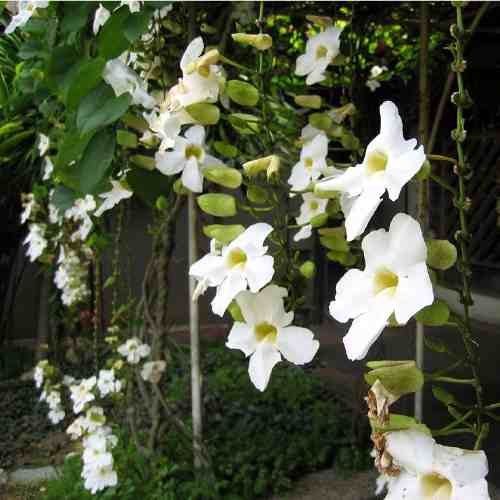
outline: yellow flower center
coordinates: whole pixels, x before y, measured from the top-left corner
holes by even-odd
[[[314,163],[312,158],[308,157],[304,159],[304,162],[305,168],[309,170],[312,168]]]
[[[316,55],[315,53],[316,60],[326,57],[328,53],[328,49],[324,46],[323,45],[319,45],[316,50]]]
[[[254,332],[256,337],[259,342],[265,341],[269,342],[274,343],[276,342],[277,334],[277,329],[272,325],[266,322],[258,323],[254,328]]]
[[[233,268],[237,266],[243,266],[247,260],[247,257],[245,252],[239,248],[234,248],[229,252],[228,257],[228,264],[230,268]]]
[[[377,294],[383,291],[388,289],[392,289],[392,292],[395,292],[399,280],[397,275],[388,269],[386,268],[380,268],[375,274],[373,283],[374,293]]]
[[[369,153],[366,159],[366,167],[369,174],[374,174],[385,170],[387,166],[388,158],[386,154],[380,151],[375,150]]]
[[[452,483],[446,478],[437,473],[433,473],[422,476],[421,480],[421,486],[424,500],[447,500],[451,499],[452,491]]]
[[[205,65],[198,67],[198,74],[203,77],[207,79],[210,75],[210,67]]]
[[[319,203],[316,201],[311,201],[309,205],[310,209],[313,211],[314,211],[318,210],[319,206]]]
[[[190,144],[186,147],[185,151],[185,155],[186,159],[188,159],[192,157],[196,158],[197,160],[201,160],[203,156],[204,152],[202,148],[194,144]]]

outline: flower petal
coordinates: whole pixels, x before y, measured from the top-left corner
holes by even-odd
[[[386,451],[390,454],[397,465],[409,472],[415,474],[424,474],[432,472],[433,468],[433,456],[435,441],[432,437],[424,433],[413,430],[400,431],[390,432],[386,434]]]
[[[330,315],[340,322],[345,322],[367,312],[370,302],[373,297],[373,286],[372,281],[367,274],[357,269],[351,269],[345,273],[343,277],[337,282],[335,300],[330,303]]]
[[[205,130],[203,126],[199,125],[195,125],[187,129],[184,135],[187,140],[190,144],[195,144],[200,146],[204,146],[205,136]]]
[[[379,293],[371,303],[367,312],[360,315],[353,321],[347,334],[344,336],[343,341],[346,351],[347,357],[351,360],[360,360],[364,358],[372,345],[378,338],[387,324],[388,320],[394,309],[394,300],[391,291],[384,291]]]
[[[191,156],[187,161],[184,168],[181,179],[182,179],[182,184],[188,189],[193,192],[198,193],[202,192],[203,188],[203,176],[199,167],[197,159]]]
[[[426,246],[419,223],[409,215],[402,213],[398,213],[392,219],[389,230],[390,246],[389,252],[391,261],[391,267],[395,273],[403,273],[410,267],[418,263],[426,261],[427,251]]]
[[[216,297],[211,301],[212,311],[217,315],[222,316],[231,302],[238,294],[240,292],[246,289],[247,285],[246,279],[238,272],[231,272],[221,284],[217,288]]]
[[[306,53],[299,56],[296,61],[296,65],[295,74],[299,76],[303,76],[313,71],[314,67],[314,58],[310,54]]]
[[[320,192],[335,191],[345,192],[352,196],[356,196],[361,193],[363,185],[363,167],[359,166],[347,168],[342,174],[331,178],[327,178],[317,183],[315,189]]]
[[[258,390],[263,391],[265,390],[268,384],[271,374],[273,368],[277,363],[281,361],[281,355],[271,342],[260,342],[258,345],[256,350],[250,358],[249,367],[249,374],[252,382]]]
[[[284,328],[279,329],[276,343],[277,347],[283,356],[289,361],[297,365],[301,365],[311,362],[319,348],[319,343],[316,339],[315,341],[313,332],[305,328],[293,326],[289,326]]]
[[[224,260],[221,256],[216,256],[211,254],[207,254],[196,262],[191,265],[189,271],[189,275],[199,279],[208,278],[210,286],[218,286],[224,280],[227,271]]]
[[[431,305],[434,299],[433,287],[428,272],[426,264],[422,262],[411,267],[404,276],[399,275],[395,296],[395,316],[398,323],[405,324],[410,318],[424,307]]]
[[[312,234],[312,225],[308,224],[304,226],[294,235],[293,240],[296,242],[301,240],[310,238]]]
[[[385,172],[385,180],[389,198],[393,201],[397,200],[403,187],[420,169],[425,160],[425,155],[423,146],[421,146],[417,149],[411,150],[394,159],[390,159]]]
[[[174,175],[182,171],[184,167],[186,160],[184,154],[179,151],[174,151],[164,152],[158,151],[155,155],[155,163],[156,167],[162,174],[167,175]]]
[[[241,350],[247,357],[256,351],[257,346],[257,339],[252,328],[247,325],[247,324],[239,322],[235,322],[229,334],[226,344],[228,348]]]
[[[201,56],[204,48],[204,43],[201,36],[192,40],[186,49],[182,57],[180,62],[180,66],[183,72],[185,71],[190,63],[195,62],[197,58]]]
[[[390,242],[389,233],[383,229],[377,229],[379,230],[372,231],[363,238],[361,246],[364,254],[365,264],[365,270],[372,272],[376,271],[380,267],[386,265],[389,252]]]
[[[365,190],[358,196],[353,198],[342,197],[342,208],[345,216],[346,240],[351,241],[363,233],[382,200],[380,188]]]
[[[388,492],[384,500],[400,500],[404,499],[411,500],[421,499],[420,486],[418,477],[407,472],[403,471],[397,476],[390,478],[388,482]]]
[[[453,485],[453,491],[451,500],[490,500],[490,496],[488,490],[488,484],[485,479],[481,479],[464,485],[457,484]]]
[[[267,251],[267,247],[263,245],[265,240],[273,230],[272,226],[266,223],[257,223],[250,226],[240,235],[231,242],[228,248],[239,248],[245,251],[249,256],[249,254],[253,256],[262,255]]]
[[[248,259],[245,264],[243,273],[248,281],[248,286],[253,293],[257,292],[267,284],[270,282],[274,274],[274,258],[269,255],[260,256]]]
[[[287,183],[291,185],[293,190],[300,191],[306,189],[310,182],[311,176],[308,170],[304,166],[303,162],[300,161],[293,166],[291,174]]]

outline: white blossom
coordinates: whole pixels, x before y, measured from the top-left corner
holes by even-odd
[[[103,408],[96,406],[91,406],[86,412],[85,417],[83,417],[80,423],[82,429],[89,433],[94,433],[100,429],[106,422],[106,417],[105,417]]]
[[[108,9],[107,9],[100,3],[98,8],[96,9],[93,22],[93,32],[95,36],[103,25],[107,22],[111,15]]]
[[[61,402],[61,395],[59,391],[53,389],[47,394],[43,394],[43,400],[47,403],[49,407],[48,418],[54,425],[58,423],[64,419],[65,413],[62,407]]]
[[[94,494],[108,487],[116,486],[118,481],[117,474],[112,465],[110,466],[100,466],[84,469],[84,485],[87,490]]]
[[[159,382],[161,378],[162,374],[166,368],[166,361],[154,361],[150,362],[145,362],[141,371],[141,376],[144,380],[155,384]]]
[[[19,0],[16,4],[18,10],[16,15],[12,16],[9,25],[5,29],[5,34],[9,34],[15,31],[19,27],[21,27],[25,25],[33,15],[38,8],[44,8],[48,7],[49,2],[46,0]]]
[[[124,6],[124,5],[128,7],[131,13],[135,13],[140,11],[142,7],[143,1],[144,0],[121,0],[120,4],[118,8]]]
[[[291,186],[292,190],[297,191],[305,190],[311,182],[319,179],[324,173],[327,166],[326,158],[328,153],[328,140],[324,132],[316,135],[310,140],[303,145],[301,152],[299,162],[295,164],[289,177],[288,182]]]
[[[120,392],[122,388],[122,382],[115,377],[115,373],[113,369],[108,370],[100,370],[99,375],[97,382],[97,385],[101,395],[103,397],[107,396],[108,394]]]
[[[305,193],[301,195],[303,202],[300,208],[300,213],[296,220],[297,224],[303,226],[294,236],[294,241],[297,241],[309,238],[312,233],[312,227],[310,223],[313,218],[319,215],[324,214],[328,203],[328,199],[322,199],[317,197],[311,193]]]
[[[150,346],[146,344],[141,342],[138,338],[134,337],[127,340],[124,344],[120,345],[117,349],[118,353],[127,359],[128,363],[133,364],[137,364],[144,358],[148,357],[151,351]]]
[[[379,88],[381,87],[381,85],[379,81],[374,79],[368,79],[366,82],[366,86],[371,90],[369,91],[373,92]]]
[[[426,264],[427,249],[419,223],[407,214],[399,213],[393,218],[388,232],[383,229],[370,232],[362,241],[365,263],[365,270],[351,269],[337,283],[335,300],[330,303],[330,314],[341,323],[353,319],[351,326],[343,340],[348,358],[353,361],[363,359],[371,346],[379,336],[387,324],[392,313],[399,324],[404,324],[416,313],[425,306],[432,304],[434,298],[432,286]]]
[[[133,194],[133,192],[125,188],[121,182],[116,180],[110,179],[112,185],[112,189],[107,192],[99,194],[99,197],[104,200],[99,207],[93,214],[98,217],[101,216],[104,211],[111,209],[118,204],[121,200],[130,198]]]
[[[330,27],[309,39],[306,44],[306,52],[297,58],[296,65],[295,74],[299,76],[303,76],[307,75],[306,82],[307,85],[312,85],[325,79],[324,72],[333,59],[339,54],[341,29],[334,27]]]
[[[49,180],[52,174],[54,169],[54,165],[50,157],[46,156],[44,159],[43,164],[43,173],[42,180]]]
[[[23,210],[20,217],[21,224],[24,224],[30,217],[34,210],[36,206],[36,201],[33,193],[23,193],[21,196]]]
[[[256,294],[248,291],[241,292],[236,299],[245,322],[235,322],[231,330],[226,343],[227,347],[243,351],[246,356],[250,357],[249,366],[250,379],[257,389],[264,391],[268,384],[273,368],[283,357],[294,364],[300,365],[311,362],[319,347],[319,342],[315,340],[312,332],[308,329],[291,325],[294,315],[293,311],[285,312],[284,305],[284,298],[288,293],[286,289],[275,285],[269,285]]]
[[[393,465],[401,469],[399,474],[385,478],[388,486],[388,493],[385,500],[400,500],[404,498],[418,500],[489,500],[488,487],[485,477],[488,472],[488,463],[484,451],[471,451],[437,444],[433,438],[425,433],[414,430],[407,430],[385,433],[385,451],[392,457]]]
[[[167,110],[162,110],[154,109],[149,113],[144,113],[143,115],[149,126],[149,130],[147,130],[141,138],[141,141],[147,142],[152,134],[161,141],[159,148],[160,151],[164,151],[175,146],[175,139],[179,136],[182,125],[189,122],[186,118],[187,113],[175,112],[171,112]]]
[[[80,416],[76,418],[66,430],[66,432],[72,440],[80,439],[78,438],[82,437],[87,427],[87,422],[85,416]]]
[[[211,304],[213,313],[222,316],[231,302],[240,292],[249,288],[254,294],[271,281],[274,274],[274,258],[267,254],[267,246],[264,246],[264,241],[274,229],[267,223],[257,223],[249,227],[228,245],[223,247],[220,255],[208,254],[190,266],[189,274],[199,281],[206,280],[207,286],[216,287],[216,295]]]
[[[49,137],[42,133],[40,133],[39,136],[38,145],[39,155],[42,157],[46,154],[50,146],[50,141]]]
[[[73,410],[75,414],[80,413],[84,408],[86,404],[94,400],[96,395],[92,392],[96,385],[97,380],[95,376],[83,380],[78,384],[70,386],[70,397],[73,402]]]
[[[57,269],[54,275],[54,282],[59,290],[62,292],[61,299],[64,305],[69,306],[81,302],[87,298],[90,292],[87,281],[88,275],[88,270],[86,262],[83,262],[77,253],[72,249],[61,246],[60,253],[57,263]]]
[[[43,224],[30,223],[29,226],[29,230],[28,234],[23,243],[28,245],[27,254],[31,262],[33,262],[39,258],[47,247],[48,243],[45,237],[46,226]]]
[[[57,424],[64,420],[65,416],[65,412],[61,406],[58,406],[48,412],[48,417],[52,424],[56,425]]]
[[[45,377],[44,372],[45,367],[49,365],[48,364],[47,360],[41,360],[35,367],[33,376],[35,383],[36,388],[39,389],[41,388],[44,382]]]
[[[221,84],[223,79],[221,67],[214,64],[208,64],[198,67],[198,63],[203,53],[204,47],[204,43],[202,37],[196,37],[187,47],[181,59],[180,64],[183,76],[175,86],[171,88],[168,95],[168,99],[171,110],[177,110],[196,103],[205,102],[216,102],[218,98]]]
[[[96,204],[94,197],[90,194],[82,198],[76,199],[72,207],[66,210],[64,214],[64,218],[78,222],[79,222],[79,227],[71,236],[71,241],[85,240],[92,229],[93,223],[89,215],[89,213],[95,210]]]
[[[416,149],[416,139],[405,140],[403,136],[403,125],[396,106],[393,102],[387,101],[380,106],[381,125],[380,133],[372,140],[368,146],[362,163],[348,168],[341,174],[320,181],[316,186],[317,192],[332,191],[338,191],[344,193],[341,199],[341,204],[345,217],[347,240],[350,241],[362,234],[382,200],[382,196],[387,189],[389,198],[393,201],[397,200],[403,187],[419,170],[425,160],[423,145]]]
[[[195,125],[186,130],[183,137],[179,136],[175,138],[173,149],[170,151],[158,151],[155,156],[156,168],[162,173],[166,175],[174,175],[182,172],[181,180],[183,185],[190,190],[194,192],[202,192],[203,188],[203,169],[208,166],[220,166],[224,164],[220,161],[206,152],[205,139],[205,130],[203,126],[199,125]]]
[[[130,68],[118,58],[107,61],[103,73],[103,78],[113,89],[117,97],[125,93],[129,93],[132,97],[133,104],[141,105],[149,110],[155,106],[155,100],[147,92],[146,83]]]

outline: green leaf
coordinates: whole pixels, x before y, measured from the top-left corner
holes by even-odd
[[[152,9],[148,9],[146,3],[140,12],[133,13],[126,18],[123,23],[123,32],[127,40],[131,43],[133,43],[139,39],[142,35],[148,31],[149,24],[154,11]]]
[[[203,169],[203,176],[209,181],[222,186],[230,189],[234,189],[238,188],[241,184],[242,180],[242,176],[240,172],[236,169],[230,167],[224,166],[208,166]]]
[[[60,26],[61,33],[65,34],[77,32],[86,26],[89,14],[95,6],[94,2],[80,1],[78,2],[63,2],[63,14]]]
[[[365,380],[371,387],[378,379],[385,388],[392,394],[398,397],[420,390],[424,383],[424,377],[420,369],[417,368],[414,360],[397,364],[391,363],[385,365],[374,369],[365,374]]]
[[[59,211],[61,214],[71,207],[78,196],[74,191],[62,185],[59,185],[55,187],[51,200],[54,205]]]
[[[418,422],[412,417],[407,416],[393,413],[389,414],[389,422],[384,425],[380,425],[375,419],[371,419],[371,424],[375,431],[381,432],[385,432],[403,430],[407,430],[412,429],[430,435],[431,433],[427,426]]]
[[[125,22],[131,15],[128,7],[124,6],[113,12],[110,18],[101,29],[98,36],[98,51],[101,56],[108,60],[118,57],[120,55],[129,48],[130,43],[126,36],[124,31],[125,27]]]
[[[349,246],[346,240],[345,229],[342,225],[342,227],[332,228],[323,228],[318,231],[320,235],[320,241],[322,245],[330,250],[341,252],[349,252]]]
[[[127,173],[126,181],[129,185],[136,196],[149,206],[154,207],[157,199],[161,196],[168,196],[171,192],[173,188],[173,176],[166,176],[155,170],[150,171],[140,168],[135,168]]]
[[[72,78],[66,96],[66,104],[68,108],[75,109],[79,104],[81,99],[85,96],[102,81],[102,74],[105,63],[104,59],[99,57],[99,58],[87,60],[81,63]]]
[[[133,133],[126,130],[117,130],[116,135],[117,139],[117,143],[125,148],[132,148],[130,149],[136,148],[138,144],[138,140],[136,134]]]
[[[126,112],[130,105],[131,97],[128,93],[117,97],[114,95],[114,91],[107,85],[103,83],[83,99],[78,108],[77,117],[77,126],[81,133],[86,133],[96,129],[110,124],[116,121]]]
[[[231,100],[243,106],[254,106],[258,103],[259,99],[259,92],[257,88],[250,84],[246,82],[239,80],[229,80],[226,85],[226,91]]]
[[[185,108],[186,112],[198,123],[202,125],[213,125],[217,124],[220,118],[220,110],[216,105],[208,103],[196,103],[190,105]]]
[[[446,390],[443,388],[439,386],[433,386],[432,388],[432,392],[435,398],[447,406],[456,402],[456,400],[454,396]]]
[[[254,115],[247,114],[241,113],[234,113],[229,115],[228,119],[232,127],[238,132],[242,135],[249,135],[253,134],[258,133],[260,128],[259,126],[260,118]]]
[[[450,312],[449,308],[446,302],[442,300],[438,299],[431,305],[426,307],[421,310],[415,315],[415,319],[420,322],[427,326],[440,326],[445,324],[449,321]]]
[[[58,144],[58,154],[55,160],[56,168],[63,168],[73,161],[78,161],[93,135],[93,133],[84,134],[82,135],[75,131],[70,131],[63,136],[62,142]]]
[[[222,141],[216,141],[212,144],[216,152],[222,156],[229,158],[235,158],[238,154],[239,153],[238,148],[232,145]]]
[[[431,338],[429,335],[425,335],[427,336],[424,336],[424,342],[426,347],[431,350],[435,352],[442,353],[444,353],[448,351],[448,349],[445,343],[441,340],[435,338]]]
[[[78,166],[79,176],[79,185],[81,193],[92,193],[97,188],[99,184],[104,178],[113,159],[115,150],[115,135],[112,129],[106,129],[94,135],[89,143]]]
[[[197,197],[197,203],[201,210],[210,215],[218,217],[228,217],[236,215],[237,211],[236,206],[236,200],[232,195],[219,193],[207,193],[209,194],[204,194]]]

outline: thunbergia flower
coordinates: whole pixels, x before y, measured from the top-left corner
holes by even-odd
[[[70,386],[70,397],[73,402],[73,410],[75,414],[80,413],[84,408],[86,404],[94,400],[96,395],[92,392],[96,385],[97,380],[95,376],[83,380],[78,384]]]
[[[103,25],[107,22],[111,15],[108,9],[106,9],[100,2],[98,9],[96,9],[93,22],[93,32],[95,36]]]
[[[425,160],[425,155],[423,145],[415,149],[417,143],[416,139],[405,140],[403,134],[403,125],[396,105],[390,101],[386,101],[380,107],[381,126],[380,133],[368,144],[362,164],[347,168],[341,175],[336,175],[318,182],[315,188],[316,192],[338,191],[344,193],[341,199],[341,204],[345,217],[345,223],[347,240],[350,241],[362,234],[382,200],[382,196],[387,189],[389,198],[393,201],[397,200],[404,185],[418,172]]]
[[[146,142],[153,135],[160,140],[159,151],[164,151],[167,149],[174,147],[176,138],[180,135],[182,125],[188,123],[182,113],[176,112],[171,112],[167,110],[159,110],[155,109],[150,112],[142,114],[148,123],[150,131],[148,129],[141,138],[141,141]]]
[[[143,1],[144,0],[121,0],[119,7],[126,6],[128,7],[131,13],[136,13],[140,11],[142,7]]]
[[[45,373],[44,369],[48,366],[48,361],[46,360],[41,360],[35,367],[33,375],[33,380],[34,378],[36,388],[39,389],[41,388],[44,382],[45,377]]]
[[[38,8],[47,8],[50,2],[46,0],[21,0],[15,3],[18,9],[17,14],[12,17],[9,24],[5,29],[5,34],[9,34],[15,31],[19,27],[21,27],[25,25],[33,15]]]
[[[207,166],[219,166],[224,164],[220,160],[206,153],[205,138],[205,130],[203,126],[199,125],[195,125],[186,130],[184,136],[180,136],[175,139],[174,146],[171,151],[158,151],[155,156],[156,168],[162,173],[166,175],[174,175],[182,172],[181,180],[183,185],[190,190],[194,192],[202,192],[203,188],[203,169]]]
[[[272,226],[266,223],[258,223],[250,226],[228,245],[222,248],[220,255],[208,254],[190,266],[189,274],[200,281],[205,280],[206,286],[217,287],[216,295],[211,303],[213,312],[221,317],[231,302],[240,292],[249,288],[251,292],[255,293],[270,282],[274,274],[274,258],[267,254],[267,246],[264,246],[264,241],[273,230]]]
[[[326,157],[328,153],[328,140],[324,132],[316,135],[310,140],[306,142],[302,148],[299,162],[294,165],[288,181],[294,191],[300,191],[306,189],[312,181],[318,180],[324,173],[327,166]]]
[[[147,93],[146,84],[134,71],[118,58],[107,61],[103,71],[103,78],[113,89],[117,97],[125,93],[129,93],[132,97],[133,104],[141,105],[145,108],[150,109],[154,107],[156,103],[154,99]]]
[[[144,363],[143,367],[141,371],[141,376],[144,380],[155,384],[159,382],[161,378],[162,374],[166,368],[166,361],[152,361]]]
[[[273,367],[284,358],[297,365],[301,365],[311,362],[319,347],[319,342],[315,340],[312,332],[308,329],[291,325],[294,317],[293,311],[286,312],[284,308],[284,299],[288,293],[285,288],[274,285],[269,285],[256,294],[248,291],[240,292],[236,299],[245,322],[235,322],[229,334],[226,346],[233,349],[240,349],[249,359],[249,375],[252,382],[259,391],[264,391],[268,384]]]
[[[385,433],[385,451],[392,459],[393,466],[400,468],[399,475],[385,476],[388,489],[386,500],[400,500],[404,498],[416,500],[489,500],[488,485],[485,477],[488,472],[488,464],[486,454],[482,451],[471,451],[437,444],[433,438],[425,433],[414,430],[407,430]]]
[[[129,339],[123,344],[118,347],[117,350],[119,354],[126,358],[128,363],[133,364],[138,364],[141,360],[149,355],[151,351],[150,346],[141,342],[138,338],[134,337]]]
[[[98,217],[98,216],[102,215],[103,212],[111,209],[123,200],[130,198],[133,194],[133,192],[125,188],[121,182],[117,180],[109,179],[112,185],[112,189],[107,192],[99,194],[99,197],[104,200],[97,210],[95,211],[94,215]]]
[[[386,66],[382,66],[374,65],[371,69],[369,78],[366,82],[366,86],[373,92],[381,86],[380,82],[378,78],[385,72],[386,72],[388,68]]]
[[[49,180],[52,174],[54,169],[54,165],[51,159],[48,156],[44,158],[43,165],[43,173],[42,180]]]
[[[333,59],[339,54],[341,29],[334,27],[330,27],[307,40],[305,53],[297,58],[296,65],[295,74],[299,76],[303,76],[307,75],[306,84],[311,85],[323,81],[325,78],[324,72]]]
[[[21,199],[23,210],[20,216],[20,221],[23,225],[30,217],[36,206],[36,201],[33,193],[21,193]]]
[[[38,146],[39,154],[42,157],[46,154],[50,146],[50,141],[49,137],[42,133],[40,133],[39,136]]]
[[[202,37],[196,37],[187,47],[181,59],[180,64],[183,76],[175,86],[170,89],[168,99],[171,110],[177,110],[196,103],[205,102],[216,102],[218,98],[221,84],[223,79],[221,67],[211,62],[210,58],[206,61],[202,61],[201,58],[204,48],[204,43]]]
[[[335,300],[330,303],[330,314],[340,322],[353,321],[343,340],[348,358],[353,361],[363,359],[371,346],[379,336],[387,324],[392,313],[399,324],[404,324],[416,313],[425,306],[432,304],[434,298],[432,286],[426,264],[427,249],[419,223],[408,215],[399,212],[392,220],[388,231],[381,229],[369,233],[362,241],[365,263],[365,270],[351,269],[337,283]]]
[[[294,241],[297,241],[309,238],[312,233],[312,226],[310,222],[313,218],[324,213],[325,213],[326,207],[328,203],[328,199],[322,199],[317,197],[311,193],[302,193],[303,202],[300,208],[300,213],[296,220],[297,224],[303,226],[294,236]]]
[[[28,234],[23,243],[28,245],[28,248],[26,252],[31,262],[33,262],[39,258],[47,247],[48,243],[45,237],[46,226],[43,224],[30,223],[29,226],[29,230]]]
[[[99,376],[97,381],[97,385],[100,392],[101,396],[106,396],[109,394],[120,392],[122,386],[122,382],[116,379],[114,369],[106,370],[104,369],[99,371]]]
[[[82,198],[75,199],[73,206],[68,209],[64,212],[64,218],[80,223],[78,228],[71,236],[71,240],[75,241],[79,240],[84,241],[90,232],[93,226],[92,220],[88,214],[96,209],[96,203],[94,197],[90,194]]]

